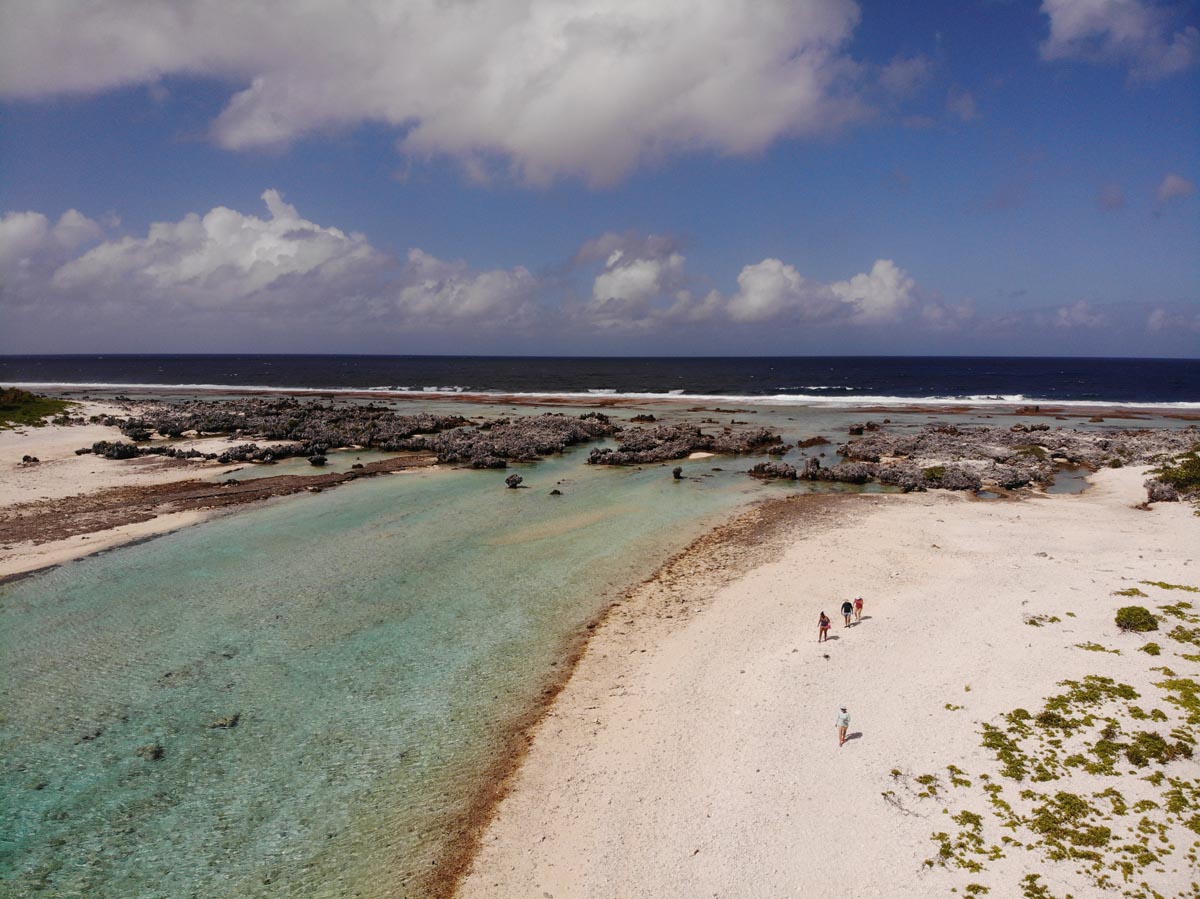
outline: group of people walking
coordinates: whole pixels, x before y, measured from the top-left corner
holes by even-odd
[[[864,601],[861,595],[852,601],[847,600],[842,603],[840,610],[844,618],[844,626],[849,627],[852,623],[852,618],[855,623],[861,621]],[[831,623],[830,619],[823,610],[818,618],[819,633],[818,642],[827,641]]]
[[[864,604],[864,599],[860,596],[852,600],[847,600],[842,603],[840,610],[844,620],[844,628],[861,621]],[[838,733],[839,747],[845,744],[850,720],[847,707],[842,706],[836,720],[836,725]],[[818,642],[827,641],[831,623],[830,619],[823,610],[820,614],[818,623],[819,631]]]

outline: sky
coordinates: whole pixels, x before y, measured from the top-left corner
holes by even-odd
[[[329,353],[601,355],[969,355],[1200,356],[1200,3],[1195,0],[654,0],[178,0],[0,0],[0,353]]]

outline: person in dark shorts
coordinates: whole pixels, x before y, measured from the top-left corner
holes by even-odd
[[[822,642],[828,640],[828,633],[831,626],[831,621],[827,615],[822,611],[819,617],[819,635],[818,642]]]
[[[845,600],[841,606],[841,613],[843,614],[845,625],[847,627],[851,625],[851,617],[854,610],[853,605],[849,600]]]

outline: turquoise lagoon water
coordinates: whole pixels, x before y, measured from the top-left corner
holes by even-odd
[[[430,866],[444,848],[442,827],[465,809],[488,754],[554,675],[566,641],[617,589],[650,573],[660,557],[699,532],[706,518],[761,494],[760,486],[735,472],[675,484],[664,467],[620,471],[583,466],[586,449],[521,469],[531,489],[505,490],[502,472],[423,471],[357,482],[317,496],[303,495],[70,565],[0,588],[0,647],[5,671],[0,699],[4,824],[0,871],[17,894],[90,897],[377,896]],[[240,713],[236,728],[209,728],[216,719]],[[148,761],[137,750],[160,744],[163,758]],[[689,472],[711,474],[709,465],[688,463]]]
[[[467,809],[491,757],[551,680],[574,633],[625,586],[651,573],[661,559],[741,504],[809,485],[761,484],[745,477],[746,458],[683,462],[687,480],[673,482],[669,465],[631,469],[589,468],[584,447],[531,466],[516,466],[530,489],[504,489],[505,472],[426,470],[356,482],[325,493],[292,497],[0,587],[0,808],[0,893],[57,897],[306,897],[407,895],[446,850],[449,826]],[[736,418],[779,427],[790,441],[822,432],[838,440],[859,413],[776,408]],[[240,714],[235,728],[211,728],[215,720]],[[926,415],[893,415],[896,423],[923,424]],[[138,749],[158,745],[163,757],[147,760]],[[501,414],[495,406],[467,411],[463,414]]]

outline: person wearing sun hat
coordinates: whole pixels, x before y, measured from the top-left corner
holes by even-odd
[[[847,732],[850,721],[850,717],[846,707],[842,706],[837,717],[836,725],[838,729],[839,741],[839,747],[845,744],[847,737]]]

